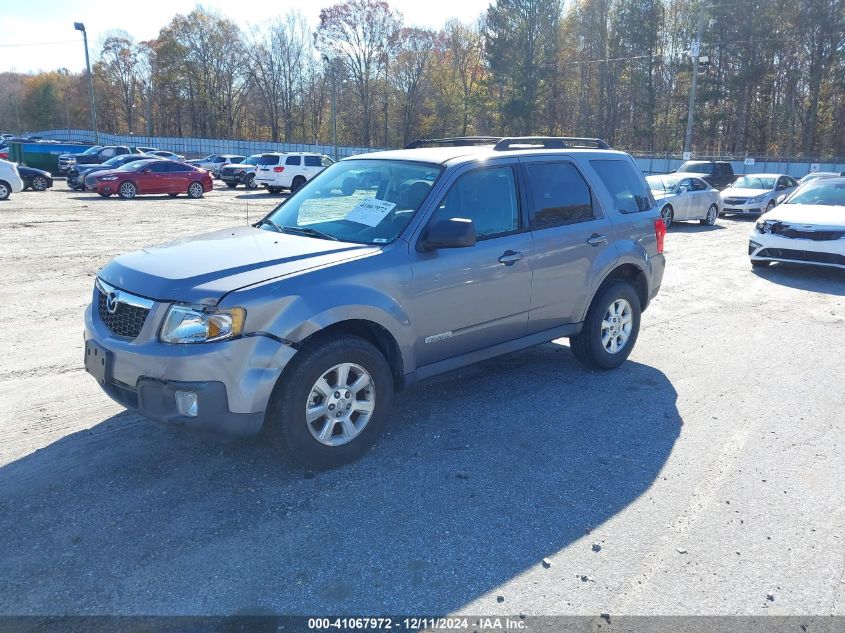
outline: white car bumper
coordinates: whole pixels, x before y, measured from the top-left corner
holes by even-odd
[[[818,265],[845,269],[845,230],[841,231],[820,231],[814,234],[815,240],[802,237],[789,237],[768,233],[751,232],[749,246],[750,260],[791,262]]]

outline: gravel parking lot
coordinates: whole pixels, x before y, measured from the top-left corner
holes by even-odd
[[[279,200],[265,193],[217,188],[200,201],[153,196],[126,201],[71,192],[59,181],[51,192],[18,194],[0,204],[2,357],[0,361],[0,614],[466,613],[503,614],[845,614],[845,427],[842,342],[845,338],[845,271],[783,266],[752,272],[746,253],[750,220],[721,219],[717,226],[674,225],[666,238],[667,270],[661,293],[643,317],[643,329],[630,361],[612,373],[589,373],[576,364],[563,340],[435,378],[399,396],[389,431],[365,459],[335,471],[309,474],[273,454],[261,437],[228,444],[170,429],[127,412],[107,398],[82,368],[82,316],[97,269],[121,252],[259,218]]]

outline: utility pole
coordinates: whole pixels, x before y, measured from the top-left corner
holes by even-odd
[[[704,24],[705,14],[705,5],[703,0],[700,5],[696,39],[690,52],[692,60],[692,72],[688,111],[688,117],[684,145],[684,153],[691,152],[691,148],[693,127],[698,75],[699,69],[699,61]]]
[[[338,158],[337,133],[336,110],[337,92],[337,71],[335,61],[324,54],[323,59],[328,66],[330,67],[332,79],[331,113],[332,142],[334,147],[333,159],[337,162]]]
[[[75,30],[81,31],[83,35],[85,54],[86,66],[88,78],[89,95],[91,115],[91,119],[95,140],[95,144],[99,144],[99,135],[97,127],[96,112],[93,85],[93,80],[91,71],[86,30],[84,24],[77,21],[74,25]]]

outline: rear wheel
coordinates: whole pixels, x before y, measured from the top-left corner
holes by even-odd
[[[718,208],[716,204],[712,204],[708,210],[707,214],[705,218],[698,221],[703,225],[711,226],[715,225],[718,217]]]
[[[304,185],[306,181],[305,177],[301,176],[298,176],[293,179],[290,189],[291,193],[297,191],[300,187]]]
[[[590,369],[614,369],[625,361],[634,347],[639,332],[641,311],[640,300],[634,287],[626,281],[614,281],[606,285],[594,298],[580,333],[570,338],[570,347],[577,360]]]
[[[660,216],[663,221],[666,228],[670,228],[668,227],[673,223],[674,213],[671,205],[665,205],[660,212]]]
[[[131,182],[127,181],[121,184],[118,190],[118,194],[120,198],[125,199],[129,199],[134,198],[137,194],[137,188],[135,184]]]
[[[189,198],[201,198],[203,195],[203,188],[201,183],[197,182],[194,182],[189,185],[187,193]]]
[[[265,429],[272,444],[306,466],[322,469],[340,466],[361,457],[373,444],[386,423],[393,397],[393,380],[389,365],[378,349],[362,338],[348,335],[313,343],[299,352],[276,385],[265,419]]]
[[[48,187],[48,183],[47,179],[43,176],[37,176],[32,179],[31,188],[35,191],[45,191]]]
[[[249,189],[256,189],[258,186],[256,182],[255,181],[255,177],[254,175],[250,175],[247,180],[245,184],[245,186]]]
[[[4,181],[0,180],[0,200],[4,200],[8,199],[11,193],[11,186]]]
[[[268,186],[267,188],[270,194],[277,194],[281,192],[281,188],[272,186]]]
[[[226,182],[227,187],[231,189],[235,188],[237,187],[237,183],[231,182]]]

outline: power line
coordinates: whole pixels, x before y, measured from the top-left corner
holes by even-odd
[[[0,44],[0,48],[17,47],[45,46],[52,45],[71,43],[78,41],[76,40],[61,40],[63,41],[41,42],[26,43],[8,44]]]

